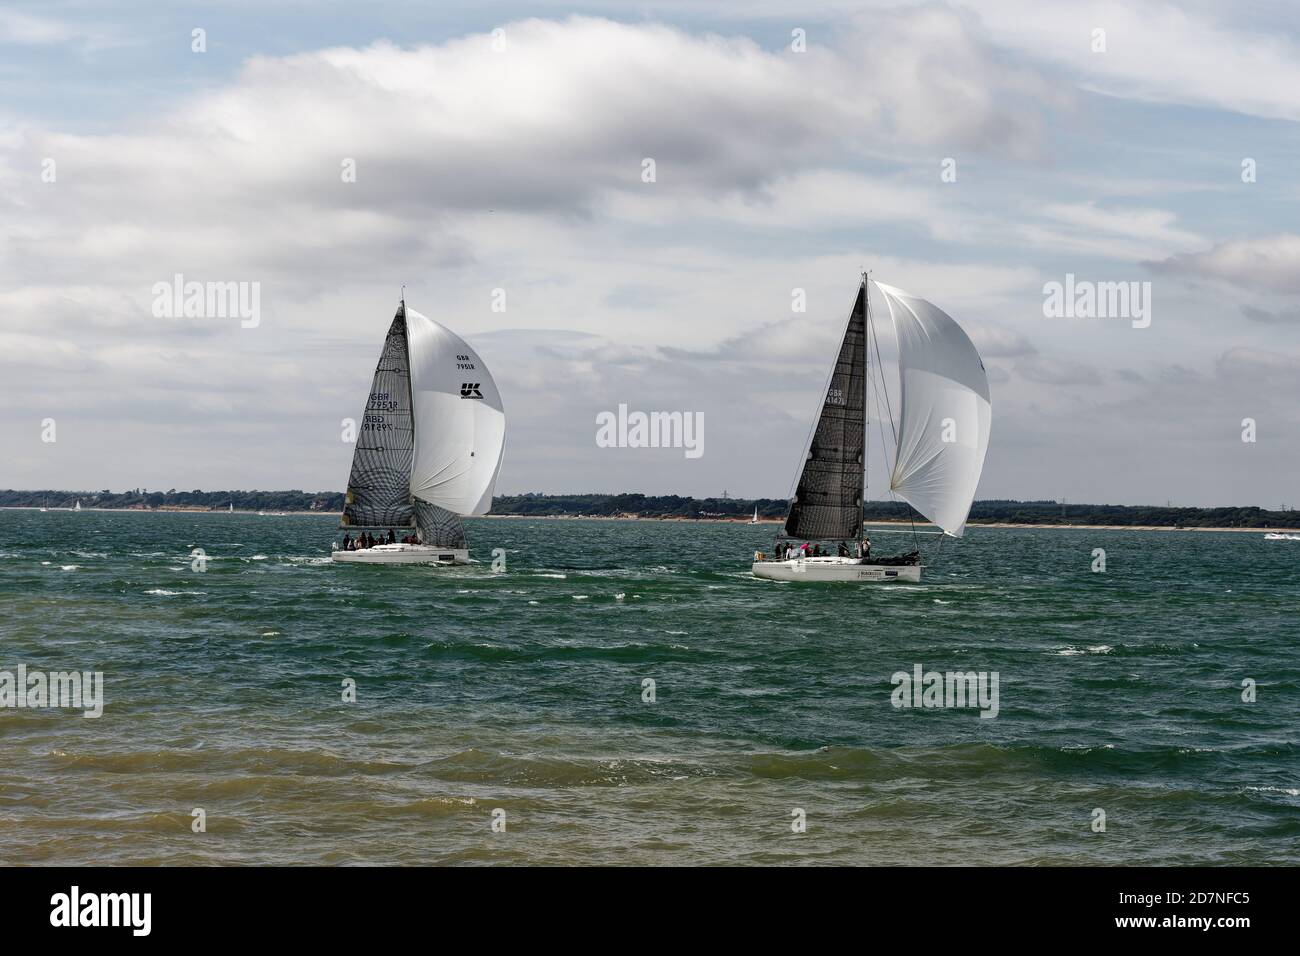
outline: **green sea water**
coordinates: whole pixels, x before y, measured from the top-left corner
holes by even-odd
[[[769,546],[773,527],[702,523],[484,519],[467,522],[475,566],[448,568],[335,566],[327,557],[336,517],[13,511],[0,513],[0,668],[103,671],[104,716],[90,720],[71,710],[0,709],[0,864],[133,864],[581,864],[1227,864],[1300,863],[1300,575],[1300,543],[1264,541],[1259,534],[972,528],[965,540],[948,542],[920,585],[807,585],[756,581],[747,570],[754,549]],[[891,674],[922,668],[999,673],[999,711],[992,720],[973,709],[893,707]],[[877,550],[909,542],[908,537],[876,534]],[[207,553],[206,571],[191,569],[193,548]],[[206,832],[192,832],[194,809],[205,810]],[[503,574],[489,566],[495,548],[506,553]],[[1242,701],[1245,679],[1257,682],[1257,700]],[[1106,572],[1093,573],[1096,548],[1105,549]],[[343,701],[344,680],[356,681],[356,702]],[[796,808],[806,815],[806,832],[792,832]],[[504,811],[505,832],[493,832],[494,810]]]

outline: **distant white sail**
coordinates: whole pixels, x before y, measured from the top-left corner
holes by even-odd
[[[982,360],[968,336],[952,318],[931,303],[878,281],[875,285],[888,308],[898,340],[901,397],[897,454],[891,478],[891,489],[949,535],[961,538],[986,457],[991,423],[991,404],[987,376]]]
[[[409,307],[405,311],[409,346],[412,410],[416,424],[409,492],[420,500],[459,515],[482,515],[490,510],[495,484],[504,455],[505,419],[501,398],[492,376],[478,354],[455,333]]]

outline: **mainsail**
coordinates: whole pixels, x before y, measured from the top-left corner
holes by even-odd
[[[888,285],[875,283],[889,310],[899,349],[900,399],[897,452],[891,478],[891,490],[949,535],[962,536],[984,463],[991,427],[991,402],[986,371],[977,350],[959,324],[933,304]]]
[[[344,526],[417,527],[420,542],[446,547],[465,547],[465,536],[459,516],[484,514],[489,510],[504,451],[504,411],[497,387],[481,358],[458,335],[402,303],[390,327],[367,406],[354,457],[343,519]]]
[[[864,454],[865,432],[866,310],[865,282],[860,288],[852,310],[785,525],[786,535],[799,538],[852,540],[859,536],[863,520]]]
[[[342,525],[387,528],[414,525],[410,497],[410,477],[414,432],[411,402],[409,353],[404,308],[400,306],[388,331],[359,429],[345,501]]]

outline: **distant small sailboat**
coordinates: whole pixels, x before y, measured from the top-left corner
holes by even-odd
[[[1272,532],[1264,535],[1265,540],[1277,540],[1300,541],[1300,534],[1290,533],[1282,533]]]
[[[891,558],[873,557],[863,533],[867,437],[867,390],[884,391],[890,426],[885,442],[894,442],[890,490],[951,537],[962,536],[985,459],[991,424],[991,404],[986,371],[976,348],[956,321],[928,301],[870,279],[864,274],[839,350],[784,527],[784,536],[808,542],[838,542],[837,553],[810,555],[806,547],[783,551],[780,539],[775,559],[758,552],[751,569],[757,577],[787,581],[920,582],[921,570],[919,551]],[[881,374],[878,341],[871,318],[869,287],[873,285],[887,308],[898,343],[899,385],[899,420],[895,424]],[[876,339],[874,366],[867,346]]]
[[[76,502],[73,511],[80,512],[82,508],[79,498]]]
[[[755,506],[754,513],[750,523],[755,525],[760,523],[758,515],[758,508],[759,507]]]
[[[405,305],[404,297],[388,330],[366,406],[349,477],[341,526],[348,530],[379,532],[405,528],[415,543],[380,544],[359,550],[336,549],[334,561],[376,564],[467,564],[470,558],[461,517],[488,513],[504,452],[505,416],[499,391],[483,360],[464,340],[440,324]]]
[[[49,510],[46,505],[46,501],[43,497],[42,504],[39,509],[41,513],[45,513]]]
[[[228,513],[233,513],[233,503],[232,501],[229,505]]]

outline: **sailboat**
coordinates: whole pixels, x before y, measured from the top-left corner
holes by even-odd
[[[862,528],[866,475],[868,393],[873,390],[889,414],[888,430],[881,428],[883,442],[894,447],[889,489],[949,536],[961,538],[985,460],[991,424],[991,404],[986,371],[976,348],[956,321],[928,301],[871,279],[864,273],[838,353],[774,557],[758,552],[751,568],[756,577],[787,581],[920,582],[922,569],[919,550],[889,558],[874,557]],[[884,303],[898,344],[899,389],[898,420],[895,424],[881,368],[879,346],[871,306],[874,299]],[[808,542],[833,542],[835,553],[822,554]],[[781,538],[804,541],[798,549]]]
[[[78,512],[82,510],[81,504],[79,499],[75,502],[75,506],[73,510]]]
[[[373,380],[353,458],[341,526],[351,532],[394,533],[399,542],[355,550],[335,549],[334,561],[375,564],[467,564],[470,559],[461,517],[488,513],[504,452],[505,416],[499,390],[481,357],[461,338],[441,324],[406,306],[403,298],[389,328]]]
[[[753,517],[751,520],[750,524],[759,524],[758,509],[756,504],[754,511]]]

